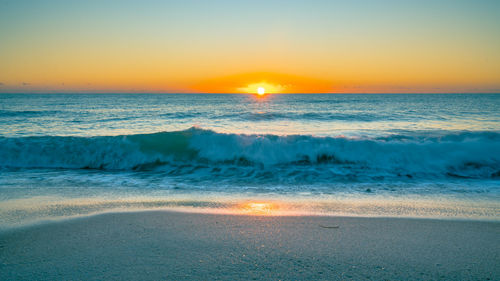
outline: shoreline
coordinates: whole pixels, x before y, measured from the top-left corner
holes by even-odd
[[[122,213],[158,211],[221,215],[305,216],[346,217],[375,218],[397,218],[500,222],[500,205],[497,197],[490,198],[480,197],[471,199],[448,196],[439,197],[418,195],[408,196],[399,195],[390,197],[376,194],[346,195],[316,197],[306,196],[270,195],[251,196],[245,195],[217,193],[194,193],[190,194],[166,192],[152,195],[131,194],[127,191],[111,194],[102,194],[94,191],[94,197],[84,195],[79,197],[69,193],[64,196],[58,196],[51,194],[26,198],[18,198],[14,197],[0,202],[0,231],[48,223],[75,219],[109,213]]]
[[[361,279],[420,280],[450,279],[471,280],[500,279],[500,245],[497,240],[500,235],[500,223],[487,221],[414,218],[350,217],[318,216],[269,216],[183,213],[174,211],[157,210],[150,211],[107,213],[43,223],[0,232],[0,261],[0,279],[6,280],[29,279],[43,279],[186,280],[221,279],[225,280],[272,279],[357,280]]]

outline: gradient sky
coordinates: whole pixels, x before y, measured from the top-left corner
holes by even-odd
[[[500,0],[395,1],[335,1],[331,0],[289,1],[231,1],[227,0],[131,1],[122,0],[48,1],[0,0],[0,92],[251,92],[262,85],[270,92],[500,92]]]

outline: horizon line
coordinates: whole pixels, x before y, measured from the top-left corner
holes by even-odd
[[[232,95],[257,95],[257,93],[226,93],[196,92],[0,92],[0,94],[208,94],[206,95],[212,94],[221,95],[225,94]],[[500,90],[499,92],[323,92],[291,93],[267,93],[263,96],[274,95],[294,95],[317,94],[326,94],[324,95],[333,94],[500,94]]]

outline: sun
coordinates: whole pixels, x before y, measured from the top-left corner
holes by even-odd
[[[270,94],[281,93],[285,91],[286,87],[282,85],[278,84],[274,84],[267,82],[264,79],[263,81],[251,83],[248,84],[244,87],[235,88],[235,92],[238,93],[254,94],[260,96],[264,96]]]

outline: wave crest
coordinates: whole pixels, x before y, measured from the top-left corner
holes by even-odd
[[[177,167],[196,166],[202,166],[212,171],[219,171],[228,167],[247,167],[244,172],[248,173],[248,167],[256,174],[278,171],[323,177],[347,176],[356,178],[364,176],[375,177],[433,178],[438,177],[479,178],[491,178],[500,177],[500,134],[495,132],[465,132],[440,136],[388,136],[383,138],[359,139],[340,137],[319,137],[300,135],[285,136],[262,135],[223,134],[197,128],[192,128],[184,131],[118,136],[81,137],[46,136],[42,137],[0,138],[0,168],[46,168],[127,170],[161,169],[162,166]]]

